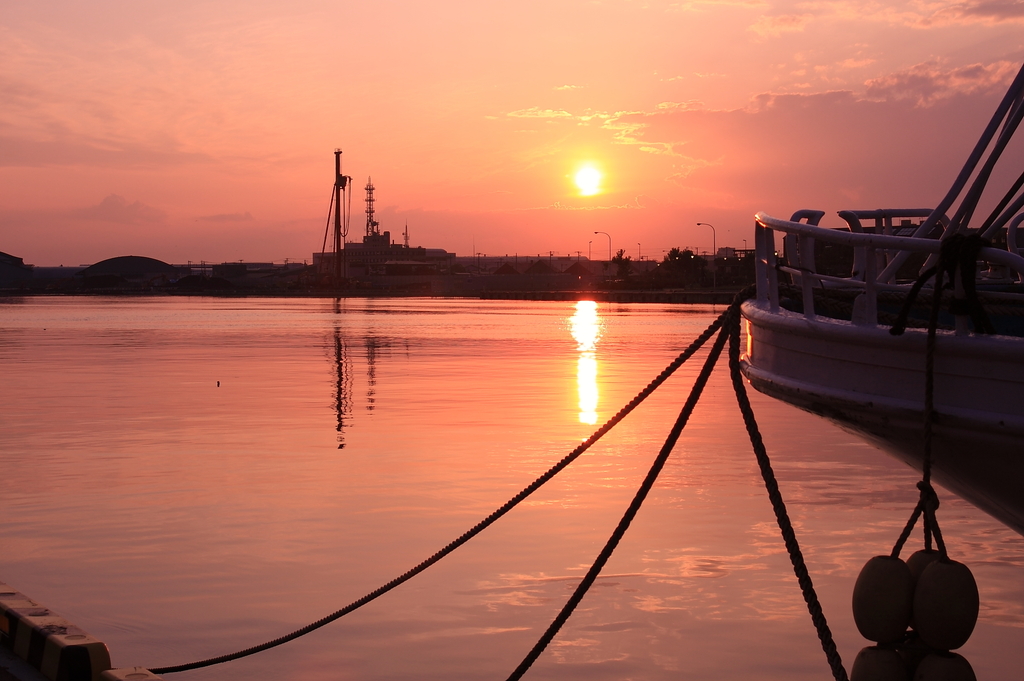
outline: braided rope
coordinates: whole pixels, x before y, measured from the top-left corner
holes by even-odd
[[[155,674],[168,674],[211,666],[248,656],[286,643],[322,627],[376,599],[433,565],[491,525],[579,457],[651,394],[720,329],[719,334],[681,412],[643,482],[613,533],[586,575],[553,622],[509,678],[516,681],[522,677],[562,627],[594,582],[615,549],[648,495],[695,407],[727,340],[730,373],[740,409],[788,552],[812,620],[836,681],[848,681],[847,676],[811,580],[769,460],[744,386],[739,363],[739,305],[753,294],[750,288],[740,293],[727,311],[721,315],[685,350],[623,408],[585,441],[518,494],[462,535],[428,558],[393,580],[329,615],[277,639],[230,654],[186,664],[152,669]],[[926,523],[930,514],[933,523],[935,504],[925,505]],[[944,555],[944,547],[936,524],[936,536]]]
[[[836,681],[847,681],[848,677],[820,604],[799,545],[764,444],[745,388],[740,366],[740,326],[737,320],[730,320],[729,368],[734,390],[773,510],[805,601],[823,649]]]
[[[922,274],[915,283],[900,315],[901,320],[905,320],[913,299],[928,279],[934,276],[932,303],[930,308],[926,342],[922,472],[922,479],[917,485],[920,491],[920,497],[904,529],[898,538],[891,553],[892,558],[898,556],[919,518],[923,515],[924,547],[931,552],[933,538],[943,559],[949,557],[935,513],[939,506],[939,499],[931,483],[935,416],[934,399],[934,373],[938,318],[943,299],[944,277],[948,277],[951,286],[959,272],[965,299],[959,307],[957,313],[967,312],[971,317],[975,332],[984,334],[993,333],[994,329],[977,295],[975,277],[978,252],[989,243],[976,234],[966,235],[955,234],[943,243],[939,263]],[[894,325],[890,332],[894,335],[902,334],[902,326]]]
[[[848,681],[848,677],[815,591],[766,451],[744,386],[739,363],[739,305],[753,293],[749,289],[741,292],[729,308],[721,335],[714,345],[680,415],[655,461],[615,530],[582,581],[552,623],[520,664],[509,677],[507,681],[519,681],[561,628],[594,582],[648,494],[677,440],[701,394],[720,353],[726,337],[729,341],[729,368],[735,392],[784,541],[810,614],[833,674],[836,681]]]
[[[537,642],[509,677],[507,681],[518,681],[529,669],[565,623],[593,584],[632,522],[654,484],[695,407],[725,344],[729,329],[724,327],[712,347],[683,407],[661,449],[630,504],[596,559],[567,602]],[[727,313],[731,319],[735,314],[735,307],[731,307]]]
[[[585,441],[507,502],[457,538],[411,569],[346,606],[318,620],[276,639],[232,653],[190,663],[150,669],[155,674],[169,674],[207,667],[246,657],[278,646],[303,636],[332,622],[374,600],[425,570],[466,543],[507,513],[574,461],[622,420],[659,387],[710,338],[722,325],[729,311],[721,315],[656,377],[625,406]]]

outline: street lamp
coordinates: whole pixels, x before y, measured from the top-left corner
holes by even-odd
[[[611,261],[612,259],[612,241],[611,236],[607,232],[599,231],[595,231],[594,234],[604,234],[608,239],[608,260]]]
[[[592,244],[593,240],[588,241],[588,261],[592,259]]]
[[[716,274],[715,259],[717,254],[716,239],[716,232],[714,226],[709,223],[697,222],[697,226],[707,226],[711,228],[713,233],[713,244],[712,259],[711,263],[713,275],[713,292],[716,288]]]
[[[638,250],[638,260],[639,262],[642,258],[641,253],[641,246],[640,242],[637,242]]]

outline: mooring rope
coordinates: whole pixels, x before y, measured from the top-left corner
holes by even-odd
[[[548,628],[508,679],[514,681],[521,679],[566,622],[592,585],[616,548],[648,495],[679,438],[703,391],[727,341],[730,373],[737,399],[781,533],[814,625],[836,681],[847,681],[847,676],[814,588],[754,416],[743,382],[739,360],[740,305],[753,295],[753,288],[748,288],[738,294],[726,312],[721,315],[645,388],[589,438],[519,493],[469,530],[421,563],[384,585],[329,615],[277,639],[230,654],[186,664],[152,669],[154,674],[168,674],[206,667],[245,657],[283,644],[320,628],[361,607],[422,572],[467,542],[508,512],[580,456],[651,394],[718,331],[718,335],[684,405],[654,462],[612,534],[579,585]]]
[[[411,569],[346,606],[318,620],[276,639],[232,653],[190,663],[150,669],[155,674],[169,674],[207,667],[238,659],[279,646],[318,629],[369,603],[430,567],[477,535],[511,510],[574,461],[621,421],[670,377],[677,369],[697,352],[722,326],[725,319],[731,312],[731,308],[711,323],[704,332],[681,353],[656,377],[625,406],[585,441],[507,502],[457,538]]]
[[[541,637],[509,677],[507,681],[518,681],[526,673],[571,615],[593,583],[623,537],[657,479],[699,399],[724,346],[735,307],[730,307],[726,324],[713,345],[682,409],[654,462],[615,529],[596,559],[569,599]]]
[[[848,677],[825,617],[810,576],[760,432],[744,385],[740,365],[740,327],[738,317],[730,327],[729,368],[735,394],[779,528],[810,615],[834,677],[838,681],[847,681]]]
[[[931,483],[935,413],[934,402],[934,370],[938,321],[943,289],[953,285],[958,271],[965,299],[951,301],[951,311],[955,314],[970,314],[975,333],[990,334],[995,331],[978,297],[976,287],[976,265],[980,249],[991,244],[977,234],[964,235],[956,234],[943,241],[938,264],[921,273],[915,282],[899,316],[899,321],[890,330],[891,335],[903,335],[908,311],[917,295],[928,279],[934,277],[933,294],[926,339],[922,469],[922,479],[917,484],[920,494],[918,501],[890,554],[894,559],[898,557],[918,520],[923,515],[924,548],[931,552],[933,538],[943,559],[947,558],[947,550],[936,516],[939,505],[938,495]],[[949,283],[944,282],[944,277],[948,277]]]
[[[994,330],[979,300],[976,288],[975,269],[978,254],[981,248],[990,246],[989,242],[976,234],[966,235],[957,234],[943,240],[938,263],[920,274],[909,291],[902,308],[890,330],[891,335],[903,335],[910,311],[919,293],[928,280],[935,276],[933,301],[931,306],[928,330],[928,343],[934,344],[942,293],[944,288],[943,275],[948,276],[949,284],[953,284],[958,268],[965,297],[963,301],[951,301],[951,311],[955,314],[970,314],[976,333],[994,334]],[[926,400],[930,398],[930,389],[926,388]],[[928,372],[925,380],[930,380]],[[929,349],[928,357],[932,356]]]
[[[782,536],[818,636],[836,681],[848,681],[848,677],[820,604],[798,542],[753,413],[744,385],[739,363],[740,305],[753,294],[749,288],[737,295],[726,314],[722,331],[712,348],[683,408],[658,456],[613,533],[579,585],[548,628],[513,673],[508,677],[508,681],[518,681],[524,675],[565,623],[594,582],[629,526],[657,478],[696,404],[719,357],[726,339],[729,339],[729,369],[737,399]]]

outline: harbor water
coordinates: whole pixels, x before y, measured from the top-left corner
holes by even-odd
[[[653,378],[722,311],[722,307],[492,300],[29,297],[0,299],[0,578],[108,643],[115,666],[161,667],[214,656],[273,639],[332,612],[406,571],[494,510],[585,439]],[[526,678],[568,679],[824,679],[830,675],[774,520],[722,362],[646,503],[593,588]],[[440,680],[505,679],[545,629],[609,536],[667,435],[704,357],[702,352],[587,454],[483,534],[413,580],[333,624],[282,647],[210,669],[167,675],[167,679]],[[820,418],[752,392],[752,402],[818,593],[848,670],[864,641],[854,628],[849,601],[857,572],[869,557],[888,552],[917,500],[916,472]],[[970,565],[980,586],[982,610],[974,636],[961,651],[982,679],[1016,678],[1024,666],[1024,538],[942,489],[939,517],[952,556]]]

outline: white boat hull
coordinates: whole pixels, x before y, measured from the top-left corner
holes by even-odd
[[[861,435],[919,470],[922,462],[926,332],[911,328],[902,336],[891,336],[885,328],[820,317],[813,319],[782,309],[772,312],[767,301],[748,301],[742,306],[748,334],[747,353],[743,361],[744,373],[756,390],[827,418]],[[933,463],[935,479],[1024,535],[1024,338],[963,336],[941,331],[936,345],[935,368]]]

